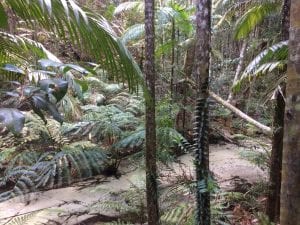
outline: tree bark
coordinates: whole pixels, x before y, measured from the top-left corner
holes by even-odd
[[[284,117],[285,101],[282,93],[277,92],[276,95],[276,103],[274,113],[273,126],[274,132],[273,130],[272,151],[271,155],[270,176],[268,198],[266,209],[266,213],[269,217],[270,221],[275,222],[279,221],[280,209],[280,199],[281,179],[282,159],[283,139],[283,135]]]
[[[233,82],[233,85],[235,85],[238,79],[243,67],[244,61],[247,45],[247,40],[244,40],[242,46],[241,50],[240,51],[239,62],[237,66],[236,71]],[[231,87],[230,92],[227,100],[231,105],[234,98],[234,94],[232,89]]]
[[[281,180],[282,161],[283,141],[284,113],[285,107],[285,98],[284,100],[285,92],[285,82],[281,86],[281,92],[277,91],[276,95],[276,99],[274,112],[273,125],[272,153],[271,154],[269,190],[268,199],[266,207],[266,212],[271,222],[278,222],[280,215],[280,202]],[[281,27],[281,40],[285,41],[289,39],[290,13],[290,8],[291,0],[285,0],[283,4],[281,15],[282,16]],[[286,67],[282,73],[286,72]]]
[[[148,90],[149,95],[146,101],[145,111],[146,117],[146,145],[146,195],[147,203],[148,225],[155,225],[159,224],[159,212],[158,201],[157,178],[156,153],[156,135],[155,112],[155,82],[156,78],[155,69],[155,59],[154,55],[155,47],[154,15],[154,0],[145,0],[145,65],[144,69],[145,73],[146,86]]]
[[[196,32],[195,57],[193,69],[193,76],[196,81],[197,92],[196,111],[194,134],[195,141],[194,145],[195,153],[195,161],[197,185],[197,190],[196,199],[197,203],[196,216],[196,224],[201,225],[210,225],[210,191],[208,187],[209,173],[209,153],[208,130],[209,126],[208,111],[208,104],[207,100],[209,95],[209,76],[210,62],[211,40],[211,0],[196,0]]]
[[[283,146],[282,176],[281,193],[280,222],[281,225],[300,225],[300,138],[300,130],[299,126],[300,122],[300,92],[299,88],[300,84],[300,9],[300,0],[291,0],[289,50],[289,60],[287,70],[287,84],[286,91],[287,95],[286,102]]]

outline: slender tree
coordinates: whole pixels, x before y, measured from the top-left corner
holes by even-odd
[[[275,222],[279,221],[280,213],[280,201],[281,179],[282,161],[283,139],[284,116],[285,104],[284,93],[285,95],[285,82],[281,86],[281,91],[276,91],[276,98],[274,114],[273,121],[273,133],[272,148],[270,170],[270,181],[268,198],[266,210],[266,213],[271,221]],[[291,0],[284,0],[281,15],[282,15],[281,28],[281,40],[284,41],[289,39],[290,13],[290,8]],[[286,72],[286,67],[283,72]]]
[[[287,70],[287,83],[286,92],[287,96],[286,101],[283,147],[282,175],[281,196],[280,219],[280,225],[300,225],[300,138],[300,126],[299,128],[300,120],[300,92],[299,88],[300,82],[300,7],[300,0],[291,0],[290,23],[289,52],[289,60]]]
[[[147,98],[145,115],[146,113],[146,192],[148,220],[148,225],[155,225],[159,224],[159,211],[158,202],[157,179],[156,152],[156,135],[155,112],[155,81],[156,77],[155,72],[155,60],[154,56],[155,44],[154,17],[154,0],[145,0],[145,64],[144,68],[146,84],[148,91],[149,96]]]
[[[195,57],[193,69],[193,77],[195,78],[197,87],[196,115],[195,120],[195,144],[194,144],[196,155],[195,161],[197,185],[197,194],[196,198],[197,202],[196,223],[199,225],[210,225],[210,197],[208,185],[209,173],[209,154],[208,131],[208,104],[207,100],[209,96],[209,72],[210,62],[211,40],[211,0],[196,0],[196,18]]]

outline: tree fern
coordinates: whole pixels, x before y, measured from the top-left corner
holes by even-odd
[[[100,173],[108,166],[108,158],[104,151],[97,146],[88,142],[76,142],[65,146],[59,151],[52,151],[44,153],[32,152],[26,152],[18,154],[11,162],[8,166],[5,172],[5,176],[1,180],[0,186],[14,185],[11,189],[5,192],[0,193],[0,201],[4,201],[12,197],[29,193],[38,189],[45,189],[63,186],[82,179],[87,178]],[[27,157],[30,155],[36,155],[32,159]]]
[[[80,135],[81,137],[90,135],[90,137],[99,141],[104,141],[108,142],[112,145],[111,141],[118,140],[122,136],[124,131],[134,130],[137,125],[138,125],[139,121],[132,113],[128,112],[124,112],[120,109],[114,105],[100,106],[87,105],[82,107],[84,114],[82,118],[82,122],[77,123],[70,125],[69,124],[63,125],[63,133],[72,136]]]
[[[114,97],[109,100],[108,102],[109,104],[113,104],[120,109],[125,112],[129,112],[133,114],[135,116],[140,116],[144,114],[144,100],[141,96],[133,95],[132,95],[127,92],[121,92]]]

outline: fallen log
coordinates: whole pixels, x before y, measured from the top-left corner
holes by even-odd
[[[210,96],[217,102],[228,109],[233,112],[239,117],[243,119],[253,125],[259,129],[265,134],[269,136],[273,135],[272,134],[272,130],[270,127],[266,126],[259,122],[255,120],[237,108],[229,103],[213,92],[211,91],[209,91]]]

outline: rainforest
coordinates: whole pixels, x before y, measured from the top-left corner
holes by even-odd
[[[1,0],[0,5],[0,225],[135,225],[300,225],[300,110],[298,102],[300,98],[300,1],[296,0],[99,0]]]

